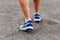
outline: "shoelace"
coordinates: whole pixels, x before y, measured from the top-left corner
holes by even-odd
[[[29,22],[25,22],[23,26],[26,27],[27,26],[32,26],[31,23],[32,25],[32,21],[27,21]],[[29,25],[29,24],[30,24],[31,25]]]

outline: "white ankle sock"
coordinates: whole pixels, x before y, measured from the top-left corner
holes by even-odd
[[[26,22],[30,20],[32,19],[25,19],[25,23]]]
[[[36,14],[41,14],[39,13],[33,13]]]

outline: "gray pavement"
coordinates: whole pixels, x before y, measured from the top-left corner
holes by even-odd
[[[40,11],[42,18],[41,22],[37,23],[36,24],[33,20],[33,24],[34,30],[31,32],[24,32],[19,30],[19,27],[22,23],[23,25],[24,20],[23,13],[20,6],[18,2],[18,0],[0,0],[0,40],[60,40],[60,0],[41,0],[41,1]],[[33,13],[33,9],[34,11],[33,6],[32,0],[29,0],[30,4],[31,15],[33,18],[33,14],[32,16]]]

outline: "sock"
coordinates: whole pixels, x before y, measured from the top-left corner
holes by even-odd
[[[41,14],[39,12],[37,13],[33,13],[36,14]]]
[[[32,19],[25,19],[25,23],[26,22],[30,20]]]

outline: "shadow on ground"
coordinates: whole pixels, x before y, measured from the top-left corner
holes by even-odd
[[[60,34],[59,34],[60,32],[59,31],[60,30],[60,24],[57,22],[57,20],[55,21],[51,19],[49,20],[49,19],[43,19],[40,22],[35,22],[33,21],[33,27],[34,27],[33,31],[21,31],[18,26],[18,31],[13,32],[12,34],[6,36],[6,39],[7,37],[13,36],[13,39],[14,39],[14,37],[20,37],[20,38],[22,37],[22,38],[24,38],[25,40],[28,40],[29,39],[30,40],[36,39],[37,40],[37,39],[40,40],[40,39],[42,40],[45,39],[46,40],[46,39],[50,39],[51,40],[51,39],[55,39],[56,35],[60,35]],[[23,18],[22,21],[20,22],[18,20],[19,26],[20,26],[22,21],[23,21]],[[58,31],[59,33],[57,33]],[[54,38],[51,37],[54,37]],[[17,35],[19,35],[17,36]],[[45,39],[45,38],[47,38]],[[54,24],[54,25],[53,25]],[[16,38],[15,39],[16,39]]]
[[[24,23],[24,20],[22,15],[23,15],[21,8],[19,5],[18,1],[16,0],[0,0],[0,40],[60,40],[60,0],[41,0],[40,13],[42,17],[42,20],[38,23],[37,23],[33,21],[33,27],[34,27],[33,31],[29,31],[31,32],[27,31],[29,32],[21,31],[19,30],[19,26]],[[34,12],[32,0],[29,0],[30,4],[31,2],[30,7],[32,8],[30,8],[32,15],[31,13],[31,18],[33,16],[33,12]]]

